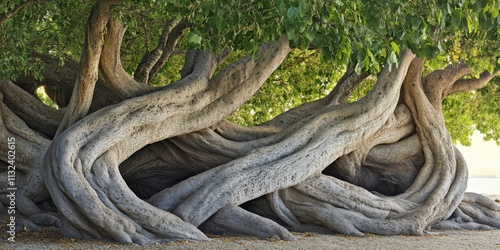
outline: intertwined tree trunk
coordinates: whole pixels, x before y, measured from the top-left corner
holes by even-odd
[[[351,235],[376,234],[422,234],[430,228],[500,229],[500,206],[482,195],[465,193],[468,168],[459,151],[454,147],[445,126],[440,103],[448,94],[483,87],[494,75],[484,74],[478,79],[462,80],[471,70],[462,63],[422,76],[423,61],[408,51],[401,54],[399,64],[382,70],[373,89],[360,101],[345,103],[348,96],[368,75],[347,71],[328,96],[290,110],[257,127],[245,127],[223,120],[254,94],[290,52],[286,37],[261,46],[258,61],[246,56],[214,74],[216,68],[229,54],[227,50],[218,55],[200,51],[187,52],[181,80],[162,88],[153,88],[146,84],[166,61],[187,24],[185,20],[168,22],[156,49],[144,57],[133,78],[123,70],[119,57],[124,28],[109,15],[115,1],[100,1],[93,9],[88,23],[84,52],[79,67],[68,63],[61,85],[74,87],[66,108],[57,111],[46,107],[28,92],[20,88],[32,79],[28,76],[20,77],[16,84],[6,79],[0,83],[2,141],[15,136],[17,144],[18,194],[18,211],[37,223],[61,226],[65,235],[81,238],[105,239],[143,244],[181,239],[206,240],[204,232],[240,234],[293,239],[289,231],[337,232]],[[52,61],[46,57],[45,80],[54,78]],[[7,180],[6,155],[2,154],[1,179]],[[57,208],[57,213],[47,211],[46,201],[52,201]],[[2,181],[1,190],[6,190],[7,184]],[[2,202],[8,204],[3,195]]]

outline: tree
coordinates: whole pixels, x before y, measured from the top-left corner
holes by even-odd
[[[322,1],[228,1],[223,6],[214,1],[145,1],[99,0],[94,3],[55,0],[39,3],[32,1],[10,1],[1,8],[2,62],[0,91],[2,99],[1,114],[2,142],[15,137],[15,164],[7,155],[9,144],[2,143],[2,180],[8,180],[12,164],[16,167],[16,208],[33,223],[60,226],[66,236],[112,240],[142,244],[175,240],[206,240],[205,233],[243,233],[264,237],[293,238],[289,231],[337,232],[351,235],[376,234],[423,234],[425,230],[438,228],[483,229],[500,228],[500,206],[482,195],[466,193],[467,166],[460,152],[454,147],[443,116],[443,99],[455,93],[474,91],[471,95],[487,100],[482,108],[492,125],[474,116],[469,121],[498,141],[498,97],[498,81],[483,87],[498,74],[499,51],[498,6],[495,1],[430,1],[381,3],[377,1],[326,2]],[[243,126],[225,119],[257,93],[267,79],[272,88],[283,88],[298,78],[306,102],[281,108],[282,113],[259,125]],[[47,107],[32,94],[40,85],[61,109]],[[336,72],[342,70],[344,74],[332,85]],[[293,72],[304,72],[307,78],[293,77]],[[2,181],[3,193],[12,186]],[[10,202],[4,194],[0,199],[6,206]],[[308,64],[301,68],[300,60],[306,60]],[[353,98],[368,89],[366,95]]]

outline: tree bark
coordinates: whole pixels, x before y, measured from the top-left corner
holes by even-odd
[[[86,25],[85,40],[81,61],[80,60],[81,65],[79,74],[77,78],[73,89],[73,93],[62,121],[56,133],[57,136],[67,128],[85,116],[89,111],[92,100],[92,96],[94,92],[94,88],[98,78],[98,63],[101,57],[104,31],[111,14],[112,6],[124,0],[99,0],[92,9]]]
[[[181,221],[177,217],[146,204],[135,196],[127,187],[118,170],[118,165],[135,151],[150,143],[171,137],[195,131],[215,124],[231,113],[256,91],[263,82],[281,62],[289,50],[286,38],[276,43],[263,45],[260,59],[256,62],[247,57],[237,61],[211,79],[209,79],[218,63],[215,57],[207,53],[199,53],[191,74],[179,81],[153,93],[124,101],[118,105],[107,107],[93,113],[54,139],[44,159],[44,164],[48,171],[45,176],[47,187],[67,223],[81,231],[80,237],[91,235],[98,238],[110,238],[123,242],[152,243],[158,238],[199,240],[207,238],[193,226]],[[110,140],[99,140],[111,134],[116,135]],[[142,218],[140,224],[136,224],[131,218]],[[121,123],[120,127],[110,124],[110,120]],[[158,227],[151,224],[157,224],[159,219],[165,226]],[[82,197],[90,203],[77,203]],[[112,182],[118,185],[109,186]],[[69,168],[60,166],[74,166]]]

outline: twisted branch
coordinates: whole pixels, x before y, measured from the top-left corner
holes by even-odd
[[[67,128],[82,118],[87,115],[92,101],[92,97],[94,90],[95,84],[98,78],[98,70],[99,60],[101,56],[103,42],[102,38],[104,34],[105,27],[110,17],[112,8],[116,4],[121,2],[124,0],[100,0],[94,5],[92,9],[86,25],[85,40],[84,47],[81,60],[80,61],[81,65],[79,74],[76,80],[72,95],[64,117],[56,133],[56,136],[63,132]]]

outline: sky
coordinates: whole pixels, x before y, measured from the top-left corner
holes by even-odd
[[[456,145],[465,158],[468,166],[469,172],[469,176],[493,176],[500,177],[500,146],[496,145],[496,143],[492,141],[483,142],[482,136],[479,132],[475,131],[472,137],[472,147],[467,147],[460,145],[461,144]]]

